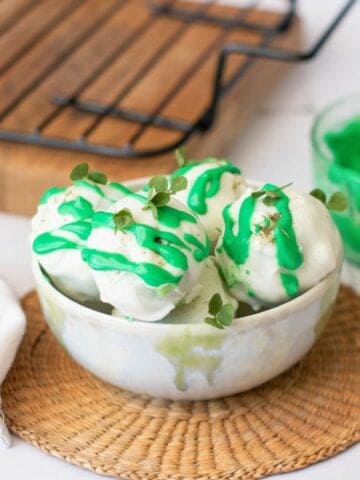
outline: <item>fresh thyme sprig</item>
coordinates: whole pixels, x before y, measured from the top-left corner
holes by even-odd
[[[279,187],[275,190],[271,190],[263,189],[256,191],[251,194],[252,197],[256,199],[261,197],[265,197],[263,199],[263,203],[268,206],[273,206],[281,196],[280,194],[282,190],[283,190],[292,185],[292,182],[280,187]]]
[[[309,193],[321,202],[330,210],[336,211],[340,212],[345,210],[348,206],[348,201],[346,195],[342,192],[338,191],[332,194],[328,200],[326,195],[324,191],[318,188],[316,188]]]
[[[179,176],[172,178],[170,182],[165,176],[154,176],[149,182],[149,190],[146,203],[143,208],[143,210],[151,210],[155,218],[157,218],[157,209],[164,206],[168,204],[172,195],[182,190],[186,189],[187,185],[187,179],[183,176]]]
[[[205,318],[205,323],[219,329],[223,329],[228,326],[230,326],[233,320],[234,316],[234,307],[229,303],[224,305],[220,294],[216,292],[212,297],[209,302],[208,309],[209,316]]]
[[[136,222],[135,221],[130,210],[127,208],[123,208],[123,209],[113,215],[113,220],[115,228],[115,232],[124,230],[127,226],[128,227]]]
[[[70,178],[74,181],[79,180],[86,178],[94,182],[99,184],[106,185],[107,181],[108,181],[107,177],[104,173],[97,171],[90,171],[88,163],[80,163],[73,168],[70,174]]]

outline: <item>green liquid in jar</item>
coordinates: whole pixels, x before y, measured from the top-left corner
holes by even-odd
[[[323,140],[330,151],[333,159],[328,171],[329,180],[347,195],[349,203],[349,207],[347,211],[343,213],[332,212],[332,216],[340,231],[344,242],[346,255],[349,260],[354,262],[360,264],[360,115],[343,124],[340,128],[328,131],[324,135]]]

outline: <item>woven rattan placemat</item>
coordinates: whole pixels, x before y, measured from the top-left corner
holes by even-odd
[[[102,383],[74,363],[56,342],[44,323],[35,292],[30,294],[22,301],[28,318],[28,329],[15,363],[4,386],[4,408],[11,430],[25,440],[58,457],[100,473],[128,479],[253,479],[274,473],[297,469],[334,455],[360,439],[360,299],[349,289],[343,287],[333,316],[321,339],[304,360],[283,375],[261,387],[247,393],[215,401],[187,403],[163,401],[134,395]]]

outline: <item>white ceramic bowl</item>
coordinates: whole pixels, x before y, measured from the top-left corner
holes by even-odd
[[[259,385],[278,375],[296,363],[310,350],[330,316],[338,291],[341,261],[339,257],[337,268],[311,289],[287,303],[260,313],[235,319],[230,327],[220,330],[206,324],[172,324],[135,321],[131,323],[125,319],[108,315],[86,307],[68,298],[57,290],[34,262],[34,272],[37,289],[45,318],[54,335],[75,361],[100,378],[118,387],[150,396],[178,400],[203,400],[225,396],[244,391]],[[144,183],[140,181],[129,183],[130,187],[137,188]]]

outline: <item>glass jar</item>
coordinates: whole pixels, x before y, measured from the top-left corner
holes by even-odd
[[[338,101],[325,109],[317,116],[312,128],[311,135],[313,158],[313,169],[315,186],[321,189],[329,196],[333,193],[340,190],[348,197],[348,208],[343,212],[330,212],[341,234],[344,245],[345,256],[348,261],[360,267],[360,93]]]

